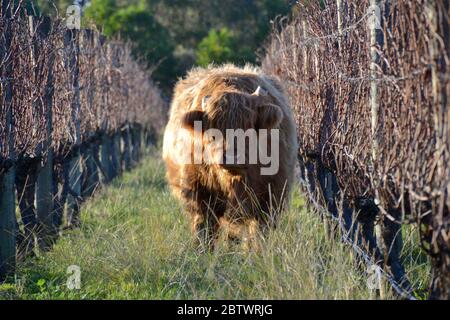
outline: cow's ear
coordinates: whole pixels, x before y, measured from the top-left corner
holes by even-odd
[[[205,112],[197,110],[194,111],[191,111],[186,113],[183,117],[182,122],[183,127],[190,129],[194,129],[196,121],[197,122],[201,122],[202,126],[204,123],[206,116]]]
[[[262,129],[270,129],[278,127],[282,121],[284,117],[283,113],[280,107],[272,104],[260,106],[258,108],[258,116],[256,126]]]

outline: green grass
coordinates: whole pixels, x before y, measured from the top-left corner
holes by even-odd
[[[171,196],[165,181],[163,163],[158,157],[149,157],[135,170],[126,174],[85,204],[82,210],[83,226],[78,230],[66,232],[51,252],[39,256],[28,261],[19,268],[15,283],[0,285],[0,298],[7,299],[333,299],[369,299],[376,298],[375,292],[368,289],[365,275],[358,266],[351,250],[338,241],[328,240],[320,217],[306,209],[302,198],[296,190],[290,211],[284,215],[278,229],[270,233],[259,253],[241,251],[239,247],[220,247],[213,253],[201,254],[193,246],[187,220],[176,200]],[[81,267],[81,290],[69,290],[66,285],[68,276],[67,269],[71,264]],[[425,267],[411,263],[415,267],[425,271]],[[414,270],[415,274],[422,275],[423,271]],[[387,291],[386,298],[394,297]]]

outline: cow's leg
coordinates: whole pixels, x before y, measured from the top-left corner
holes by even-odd
[[[195,244],[196,246],[200,246],[204,243],[206,242],[207,238],[206,233],[207,229],[205,227],[205,216],[200,212],[191,209],[190,211],[191,219],[191,231],[194,237]]]
[[[16,178],[16,183],[18,202],[24,229],[23,235],[21,232],[18,242],[18,253],[20,259],[29,256],[33,256],[34,244],[34,234],[36,226],[36,214],[34,202],[35,200],[35,174],[26,174],[21,179],[19,175]]]
[[[223,234],[223,238],[226,242],[227,248],[231,245],[238,245],[241,243],[241,239],[243,234],[243,230],[244,228],[242,224],[235,221],[233,222],[228,218],[230,217],[222,217],[220,220],[220,225],[221,233]]]
[[[215,248],[214,247],[218,238],[219,224],[220,226],[219,220],[224,214],[224,206],[217,196],[208,192],[202,188],[194,191],[185,192],[185,195],[190,194],[184,199],[187,199],[187,211],[189,212],[191,220],[191,230],[194,236],[194,240],[198,246],[205,246],[211,250]]]
[[[245,233],[243,239],[243,247],[245,251],[249,251],[253,250],[258,252],[259,250],[260,252],[260,247],[258,239],[258,237],[261,233],[261,227],[259,222],[255,219],[249,219],[246,224],[245,227]]]
[[[227,229],[228,239],[234,242],[241,242],[242,248],[246,251],[255,250],[259,250],[258,242],[258,238],[262,233],[264,229],[268,229],[268,225],[272,224],[272,208],[269,207],[269,201],[261,203],[259,198],[255,195],[254,191],[245,185],[245,182],[235,181],[233,185],[233,189],[229,198],[226,216],[227,220]],[[264,199],[268,199],[269,195]]]
[[[192,212],[191,210],[191,230],[193,234],[195,243],[199,247],[205,247],[211,250],[213,250],[216,244],[218,237],[219,223],[215,215],[211,214],[205,215],[203,211],[198,211]]]

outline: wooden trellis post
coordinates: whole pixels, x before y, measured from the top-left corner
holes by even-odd
[[[15,198],[14,182],[15,176],[15,170],[13,166],[0,176],[0,281],[2,281],[9,275],[13,274],[15,269],[16,249],[16,237]]]
[[[114,175],[113,171],[112,158],[111,154],[113,149],[112,140],[109,134],[111,130],[111,121],[109,114],[105,114],[102,119],[102,123],[100,124],[101,136],[101,142],[100,157],[99,162],[102,173],[102,183],[107,184],[113,179]],[[109,84],[110,76],[108,73],[103,71],[101,83],[102,91],[102,107],[109,106],[110,102],[109,98],[110,82]],[[105,67],[109,66],[110,48],[108,44],[105,45],[105,39],[102,35],[99,38],[99,44],[101,48],[101,54],[100,58]],[[104,110],[100,111],[104,113]]]
[[[370,54],[371,58],[370,69],[370,97],[371,121],[372,145],[372,166],[376,165],[379,155],[379,119],[380,115],[378,99],[377,74],[379,59],[378,48],[382,48],[383,42],[383,38],[380,28],[379,22],[380,17],[376,15],[380,12],[375,10],[375,8],[380,8],[380,0],[370,0],[370,10],[373,10],[370,23],[369,21],[370,37]]]
[[[36,208],[37,218],[41,229],[38,235],[38,241],[40,249],[47,250],[58,234],[55,228],[53,218],[54,203],[53,198],[53,154],[52,143],[53,121],[52,109],[53,107],[54,81],[53,69],[55,60],[55,53],[50,50],[48,64],[47,66],[48,70],[45,87],[44,104],[46,115],[46,139],[41,146],[41,153],[43,157],[38,174],[36,186]],[[47,37],[51,32],[52,24],[51,19],[45,16],[42,27],[47,29],[45,33]]]
[[[97,139],[84,148],[83,156],[86,169],[84,185],[82,194],[83,198],[92,196],[99,183],[99,174],[97,166],[95,162],[94,148],[94,144],[98,143]],[[86,29],[82,31],[81,38],[81,45],[83,49],[89,56],[93,56],[93,54],[97,44],[95,40],[96,34],[92,30]],[[89,72],[88,76],[87,95],[87,108],[94,114],[94,96],[96,88],[95,77],[95,69],[92,67]],[[89,132],[89,138],[93,138],[96,132]]]
[[[341,43],[343,35],[344,19],[343,21],[344,15],[344,7],[343,0],[336,0],[337,10],[337,19],[339,36],[338,40],[338,44],[340,51],[342,47]]]
[[[132,158],[133,164],[137,164],[139,161],[141,154],[141,149],[142,139],[141,135],[142,133],[141,126],[135,123],[132,127],[131,131],[132,147]]]
[[[99,174],[95,159],[95,154],[94,156],[95,148],[92,144],[86,148],[84,152],[83,156],[85,163],[85,171],[86,169],[85,175],[86,175],[84,183],[85,183],[82,194],[83,198],[87,198],[92,196],[97,188],[99,183]]]
[[[20,157],[16,163],[16,173],[15,182],[18,205],[23,226],[23,232],[19,228],[17,231],[17,259],[21,260],[28,255],[32,254],[34,247],[34,237],[33,233],[36,226],[35,197],[35,188],[37,165],[41,155],[41,151],[39,146],[37,146],[34,155],[26,154]],[[29,41],[33,44],[29,46],[30,59],[32,72],[32,80],[36,81],[40,73],[41,67],[38,62],[40,53],[39,35],[39,31],[36,25],[37,19],[33,16],[28,16],[29,33],[24,34],[29,37]],[[32,99],[31,108],[32,116],[33,120],[40,116],[39,112],[42,108],[41,99]],[[38,121],[33,121],[30,128],[34,136],[38,130]]]
[[[380,166],[383,162],[383,155],[380,146],[382,145],[381,138],[383,122],[380,120],[381,116],[379,97],[379,89],[378,72],[383,69],[380,65],[380,58],[378,50],[383,50],[385,44],[384,41],[383,29],[387,13],[390,9],[389,0],[383,3],[379,0],[371,0],[372,19],[369,24],[370,32],[370,54],[371,58],[370,69],[370,97],[372,142],[371,143],[372,163],[373,183],[375,192],[376,204],[381,206],[387,210],[389,214],[397,219],[401,219],[401,214],[399,210],[392,208],[380,198],[381,181],[379,179],[379,174]],[[383,215],[383,222],[379,228],[378,233],[381,238],[379,242],[383,255],[385,266],[389,268],[391,273],[396,281],[406,290],[410,290],[410,285],[408,281],[405,277],[405,271],[400,259],[401,250],[403,245],[402,240],[401,225],[392,221],[387,217]]]
[[[111,156],[112,158],[113,176],[116,177],[120,175],[121,173],[121,155],[120,148],[121,150],[120,141],[121,135],[119,130],[113,134],[112,139],[112,152]]]
[[[123,149],[122,156],[123,168],[126,170],[130,170],[132,167],[132,151],[131,126],[130,124],[127,120],[126,123],[122,129],[122,137]],[[126,81],[124,83],[124,88],[125,102],[128,106],[129,102],[129,87]]]
[[[123,158],[124,166],[125,170],[130,170],[132,167],[131,143],[131,139],[130,126],[128,123],[124,128],[122,133],[123,145]]]
[[[375,193],[375,199],[374,204],[376,205],[379,198],[378,191],[379,184],[376,170],[378,169],[379,151],[379,119],[380,115],[378,97],[377,73],[378,69],[379,57],[378,51],[382,46],[382,35],[379,29],[381,24],[379,13],[380,0],[370,0],[369,16],[369,20],[368,24],[370,36],[370,91],[369,102],[371,114],[371,132],[372,136],[371,145],[371,163]],[[370,225],[365,225],[365,238],[372,237],[376,237],[375,223],[375,215],[372,220],[369,220]],[[381,298],[384,298],[385,294],[382,284],[379,284]]]
[[[67,64],[70,75],[71,87],[73,94],[71,105],[71,117],[73,129],[72,136],[74,140],[71,155],[69,170],[69,195],[68,202],[69,206],[68,215],[68,226],[78,226],[80,222],[79,210],[81,195],[81,181],[82,177],[81,168],[81,162],[80,147],[81,143],[80,98],[79,73],[79,56],[80,52],[79,41],[79,31],[75,29],[65,31],[64,38],[64,44],[67,54]]]
[[[12,105],[13,96],[11,79],[13,75],[12,63],[8,62],[3,66],[0,74],[5,78],[1,83],[1,110],[6,113],[5,131],[6,143],[3,147],[7,153],[11,162],[9,167],[3,168],[3,172],[0,175],[0,281],[2,281],[8,276],[13,274],[15,270],[16,260],[16,228],[15,205],[15,192],[14,188],[15,182],[15,165],[14,167],[15,156]],[[12,33],[11,26],[11,12],[10,1],[1,1],[1,15],[6,27],[2,30],[3,36],[0,40],[0,61],[5,61],[11,50]]]
[[[103,174],[103,182],[104,184],[108,184],[113,178],[113,172],[111,156],[112,150],[112,140],[110,136],[106,133],[103,133],[102,136],[100,155],[101,166]]]
[[[111,88],[115,88],[119,83],[120,85],[120,80],[118,72],[118,68],[120,67],[118,47],[117,44],[109,43],[107,46],[107,54],[109,62],[108,84]],[[111,155],[110,153],[111,161],[111,168],[112,178],[117,177],[120,173],[121,169],[120,168],[120,129],[116,128],[110,133],[111,143]],[[110,99],[110,103],[117,103],[117,101],[111,101]],[[114,124],[117,126],[117,122]]]
[[[448,95],[450,88],[448,77],[448,67],[445,54],[449,52],[450,40],[449,34],[450,30],[448,15],[450,3],[442,0],[434,1],[428,0],[426,9],[430,30],[429,49],[431,61],[431,74],[433,101],[434,124],[436,141],[435,151],[436,177],[433,183],[434,192],[439,192],[440,196],[433,200],[433,213],[429,223],[433,272],[430,299],[450,300],[450,194],[450,190],[448,162],[450,157],[448,153],[450,140],[449,124],[450,120],[450,109],[448,105]],[[446,184],[441,183],[443,177],[447,178]]]

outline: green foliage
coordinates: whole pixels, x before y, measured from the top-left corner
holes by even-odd
[[[206,66],[213,63],[216,64],[222,64],[227,62],[231,62],[242,65],[248,62],[255,63],[255,58],[254,53],[252,48],[248,46],[239,43],[238,37],[231,31],[227,28],[224,27],[219,30],[210,30],[209,34],[200,42],[196,50],[196,63],[201,66]]]
[[[157,66],[153,74],[154,79],[166,85],[170,85],[175,76],[174,71],[173,51],[174,49],[168,32],[152,15],[144,3],[138,3],[125,6],[120,6],[116,0],[93,0],[90,5],[85,9],[84,16],[84,24],[94,23],[102,29],[104,34],[111,37],[119,37],[127,41],[131,41],[134,49],[134,55],[138,58],[146,62],[149,68]]]
[[[30,0],[26,1],[33,5],[27,5],[28,8],[32,7],[37,15],[41,14],[49,16],[58,17],[64,17],[66,13],[67,8],[74,3],[74,0],[35,0],[37,1]]]
[[[137,57],[141,58],[151,67],[155,67],[154,78],[168,91],[179,76],[183,75],[195,64],[206,65],[212,62],[220,63],[229,62],[240,64],[257,62],[256,52],[263,44],[271,30],[270,21],[278,15],[287,15],[290,9],[289,0],[114,0],[87,0],[83,10],[83,26],[88,27],[92,23],[110,37],[120,36],[123,40],[130,40],[134,45],[134,52]],[[73,0],[33,0],[39,12],[49,15],[56,15],[55,6],[60,16],[64,17],[68,5],[72,4]]]
[[[88,24],[92,23],[104,28],[104,31],[109,30],[109,20],[119,8],[116,0],[92,0],[87,8],[84,9],[84,23]]]
[[[147,0],[159,22],[167,28],[177,44],[186,51],[190,48],[194,48],[196,52],[196,62],[203,65],[213,61],[219,63],[228,61],[240,64],[257,62],[257,57],[255,53],[263,44],[271,30],[270,21],[278,15],[287,15],[290,9],[287,0],[188,0],[184,1],[172,0]],[[179,73],[186,71],[180,69]]]
[[[196,51],[197,59],[197,64],[201,66],[206,66],[212,63],[219,64],[223,63],[227,61],[231,61],[236,54],[236,44],[232,34],[227,28],[223,28],[219,30],[211,30],[208,35],[199,44]]]

